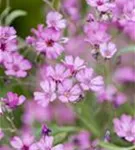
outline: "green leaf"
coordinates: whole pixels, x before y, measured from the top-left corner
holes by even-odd
[[[134,52],[135,52],[135,45],[133,45],[128,47],[127,47],[120,50],[117,54],[119,56],[125,53]]]
[[[53,0],[53,5],[52,3],[54,9],[55,8],[58,12],[60,9],[61,5],[60,0]]]
[[[12,8],[8,7],[1,13],[0,18],[0,22],[4,21],[3,20],[8,14],[11,9]]]
[[[64,133],[60,133],[55,136],[54,137],[54,145],[56,145],[60,143],[64,143],[63,142],[66,138],[67,137],[67,133],[63,132]]]
[[[81,130],[81,129],[78,128],[73,126],[62,126],[60,127],[56,125],[52,125],[52,127],[50,124],[50,129],[51,127],[52,131],[53,136],[58,134],[61,133],[65,133],[63,132],[68,133],[73,132]]]
[[[100,146],[103,148],[107,148],[107,150],[131,150],[135,149],[135,145],[130,147],[120,147],[113,144],[102,142],[100,142],[99,145]]]
[[[13,11],[6,17],[5,22],[6,25],[10,25],[15,19],[22,16],[26,16],[27,14],[27,12],[22,10],[17,10]]]

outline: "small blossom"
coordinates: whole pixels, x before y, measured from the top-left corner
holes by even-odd
[[[15,53],[13,55],[12,53],[11,59],[12,57],[12,61],[10,62],[5,62],[4,65],[6,69],[5,73],[7,74],[5,75],[14,76],[19,78],[23,78],[27,76],[27,71],[31,69],[32,67],[31,63],[27,60],[22,57],[24,56],[19,55],[21,54]]]
[[[39,25],[37,30],[33,29],[32,32],[35,35],[27,37],[27,39],[26,40],[28,44],[34,47],[35,47],[35,48],[38,53],[42,53],[45,54],[46,57],[50,59],[55,59],[59,57],[57,56],[60,56],[64,50],[64,48],[62,44],[61,45],[61,40],[62,38],[60,36],[60,32],[52,28],[46,28],[42,25]]]
[[[108,58],[109,59],[113,57],[113,56],[117,51],[116,45],[114,43],[110,42],[108,43],[106,43],[100,44],[100,51],[101,55],[105,58]]]
[[[38,150],[35,148],[37,148],[35,144],[34,143],[34,137],[28,134],[25,135],[21,138],[17,136],[13,137],[10,142],[11,146],[17,150]]]
[[[86,67],[84,63],[84,60],[80,59],[82,58],[76,57],[74,60],[73,56],[66,56],[64,61],[63,62],[64,65],[69,69],[72,74],[73,74]]]
[[[126,101],[126,97],[124,93],[123,95],[123,93],[118,91],[113,85],[111,85],[107,86],[104,90],[103,88],[100,92],[96,93],[97,94],[97,98],[99,102],[103,102],[106,101],[110,102],[116,107],[117,107],[125,103]]]
[[[51,130],[45,125],[43,125],[42,130],[42,135],[45,136],[49,136],[49,135],[51,132]]]
[[[44,107],[46,107],[49,103],[50,102],[54,101],[56,98],[56,91],[55,93],[56,89],[56,83],[52,80],[47,80],[42,82],[41,81],[40,85],[43,91],[41,92],[34,92],[34,98],[36,102],[37,100],[37,103]]]
[[[94,72],[92,68],[88,68],[84,69],[79,72],[78,73],[76,76],[77,80],[79,81],[81,86],[83,90],[91,90],[96,92],[102,89],[103,89],[104,85],[103,77],[101,76],[93,77],[93,74]]]
[[[4,136],[4,134],[1,128],[0,129],[0,142]]]
[[[62,83],[59,83],[58,88],[58,96],[59,100],[65,103],[68,102],[74,102],[78,101],[81,95],[81,93],[82,93],[80,88],[79,85],[75,84],[76,85],[73,85],[73,81],[69,79],[64,80]]]
[[[105,12],[109,10],[110,8],[114,8],[116,6],[114,4],[109,2],[109,0],[87,0],[87,2],[90,6],[95,7],[101,12]]]
[[[23,104],[26,99],[23,95],[19,96],[15,93],[11,92],[8,92],[5,98],[2,99],[5,104],[11,109],[13,109],[22,104],[22,102]]]
[[[60,13],[56,12],[49,12],[47,16],[47,18],[46,22],[48,27],[52,27],[56,29],[57,30],[62,29],[66,27],[66,20],[61,18],[63,17]]]
[[[115,118],[114,121],[114,129],[116,133],[119,137],[124,138],[128,141],[131,142],[135,142],[135,118],[130,117],[132,116],[126,115],[125,114],[121,116],[119,120],[119,118]]]
[[[36,143],[37,147],[37,149],[35,150],[64,150],[64,148],[62,144],[59,144],[55,146],[53,146],[53,139],[54,141],[53,137],[49,136],[44,137],[46,138],[41,138],[41,140],[40,141]]]
[[[12,27],[4,27],[0,26],[0,62],[4,62],[6,59],[6,61],[10,61],[10,56],[12,52],[17,51],[17,45],[16,32],[14,28]]]
[[[58,82],[62,82],[64,79],[68,78],[71,74],[69,70],[65,68],[65,66],[61,64],[57,64],[55,67],[49,66],[47,67],[46,72],[46,76],[49,77]]]
[[[121,83],[135,82],[135,69],[132,67],[126,66],[124,67],[119,68],[115,71],[114,75],[114,79]]]

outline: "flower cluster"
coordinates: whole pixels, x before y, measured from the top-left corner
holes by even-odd
[[[119,118],[115,118],[114,121],[114,129],[116,133],[119,137],[123,138],[128,141],[131,142],[135,142],[135,118],[134,118],[131,116],[123,114],[120,118],[119,120]]]
[[[92,14],[89,14],[87,23],[84,28],[84,32],[86,33],[87,38],[85,39],[93,48],[93,50],[91,51],[93,55],[98,55],[99,53],[103,56],[102,57],[109,59],[115,54],[117,50],[116,45],[112,42],[111,41],[111,37],[107,32],[108,26],[104,22],[96,20]]]
[[[47,15],[47,19],[46,21],[47,27],[44,27],[44,25],[38,25],[37,31],[36,29],[32,29],[33,36],[28,36],[26,40],[28,44],[34,47],[38,53],[40,53],[44,54],[47,58],[51,59],[55,59],[59,57],[57,56],[60,56],[64,50],[62,43],[65,43],[67,40],[67,38],[63,37],[61,37],[62,29],[64,29],[66,26],[66,20],[64,19],[62,19],[62,15],[60,13],[56,12],[51,12]]]
[[[5,104],[5,107],[7,107],[7,109],[14,109],[18,106],[22,104],[23,104],[26,99],[25,96],[21,95],[22,96],[18,96],[16,93],[10,92],[9,91],[5,97],[0,99],[0,103],[3,103],[3,108]]]
[[[125,0],[116,0],[115,3],[115,7],[113,11],[113,21],[116,22],[116,23],[119,27],[120,28],[126,33],[127,33],[132,40],[135,40],[135,35],[132,31],[132,30],[135,25],[135,4],[134,0],[127,1]]]
[[[26,77],[27,73],[28,70],[32,67],[30,62],[28,60],[24,59],[25,58],[16,51],[18,51],[17,38],[16,32],[14,28],[12,27],[6,27],[0,26],[0,64],[2,64],[5,68],[5,74],[9,76],[13,76],[18,78],[22,78]]]
[[[97,92],[103,88],[104,86],[103,76],[94,76],[94,71],[92,68],[88,68],[85,63],[82,59],[78,57],[74,58],[73,56],[66,56],[64,60],[59,64],[58,63],[55,67],[51,66],[48,66],[44,68],[45,70],[45,75],[44,73],[45,78],[41,83],[40,81],[40,85],[42,89],[42,92],[34,92],[34,99],[40,104],[45,107],[46,106],[50,103],[48,102],[53,102],[54,100],[59,99],[60,101],[65,103],[70,102],[75,102],[80,100],[83,96],[85,91],[91,90],[92,91]]]
[[[38,141],[35,140],[34,136],[29,133],[25,133],[21,138],[17,136],[15,136],[11,139],[10,143],[13,148],[17,150],[21,150],[19,149],[24,150],[64,150],[64,148],[62,144],[57,144],[59,145],[53,146],[53,144],[54,138],[51,136],[42,136],[40,140]]]
[[[38,24],[36,29],[32,28],[30,36],[26,35],[26,39],[17,36],[15,29],[10,26],[10,22],[20,15],[24,15],[26,13],[19,10],[13,12],[7,7],[0,15],[0,106],[0,150],[9,150],[13,149],[18,150],[96,150],[119,149],[135,149],[135,117],[127,114],[134,114],[134,93],[135,73],[134,64],[135,58],[133,54],[134,48],[135,33],[133,31],[135,24],[135,0],[72,0],[54,1],[45,0],[45,11],[48,11],[47,6],[52,9],[46,16],[45,24]],[[33,68],[29,60],[25,58],[26,54],[33,63]],[[32,67],[31,73],[27,76],[28,72]],[[22,104],[24,104],[20,111],[19,109]],[[91,49],[91,53],[87,50]],[[126,143],[129,147],[125,147]]]

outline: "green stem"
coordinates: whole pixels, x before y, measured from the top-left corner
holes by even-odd
[[[56,11],[54,7],[52,5],[48,0],[43,0],[52,10]]]
[[[13,121],[13,118],[8,118],[10,117],[6,116],[7,121],[11,124],[12,130],[12,132],[16,132],[17,129]]]
[[[90,122],[88,122],[85,118],[81,117],[81,114],[80,113],[76,111],[77,116],[79,119],[85,126],[89,131],[90,129],[90,133],[91,132],[97,137],[101,136],[100,135],[100,134],[97,129],[94,125],[90,124]]]

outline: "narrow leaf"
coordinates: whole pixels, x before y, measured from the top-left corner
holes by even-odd
[[[1,23],[3,20],[8,14],[11,9],[12,8],[8,7],[1,13],[0,18]]]
[[[26,16],[27,14],[27,12],[22,10],[14,10],[16,11],[12,11],[6,18],[5,21],[6,25],[10,25],[15,19],[22,16]]]
[[[107,148],[107,150],[133,150],[135,147],[135,145],[130,147],[120,147],[113,144],[102,142],[100,142],[99,145],[103,148]]]

